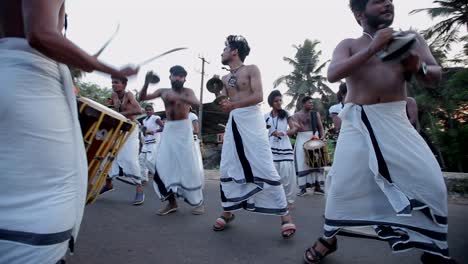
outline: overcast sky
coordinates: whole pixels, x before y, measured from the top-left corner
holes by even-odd
[[[155,55],[176,47],[186,47],[190,49],[171,54],[143,67],[137,77],[130,79],[127,90],[141,89],[146,71],[153,70],[161,76],[160,84],[150,87],[150,92],[159,87],[169,87],[169,67],[178,64],[184,66],[188,72],[186,87],[193,88],[198,97],[200,94],[201,74],[201,61],[198,56],[203,56],[211,63],[206,65],[205,82],[215,74],[221,75],[227,72],[221,69],[220,55],[224,47],[224,39],[231,34],[240,34],[247,38],[252,51],[244,63],[258,65],[261,71],[265,98],[273,88],[273,83],[275,79],[291,71],[292,67],[282,60],[283,56],[293,57],[295,53],[294,44],[301,44],[306,38],[319,40],[322,52],[321,61],[329,60],[337,43],[345,38],[358,37],[362,34],[362,30],[356,22],[348,6],[348,0],[330,0],[326,1],[308,0],[268,1],[239,0],[235,1],[217,0],[190,0],[168,1],[140,0],[67,0],[67,11],[69,18],[68,38],[90,53],[95,53],[113,33],[120,23],[120,32],[100,57],[104,62],[117,66],[128,64],[137,64]],[[424,29],[434,23],[426,14],[409,15],[410,10],[432,6],[432,0],[395,0],[395,21],[393,27],[397,29]],[[86,74],[83,81],[92,82],[110,88],[110,80],[108,76],[97,73]],[[213,101],[214,95],[204,89],[203,102]],[[159,98],[155,105],[157,110],[164,110]],[[332,83],[332,89],[337,90],[337,85]],[[284,85],[280,90],[285,91]]]

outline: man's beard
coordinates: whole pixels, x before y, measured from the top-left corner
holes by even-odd
[[[377,16],[366,13],[364,13],[365,16],[367,20],[367,24],[371,27],[376,29],[380,29],[389,27],[393,22],[394,15],[393,17],[392,15],[392,19],[388,20],[380,18],[380,16]]]
[[[222,61],[221,61],[223,65],[228,65],[231,60],[228,58],[226,59],[222,59]]]
[[[180,81],[171,81],[171,85],[173,89],[179,91],[183,89],[184,82]]]

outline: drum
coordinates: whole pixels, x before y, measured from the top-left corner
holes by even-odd
[[[324,141],[317,139],[311,139],[303,144],[303,146],[305,153],[306,158],[305,156],[306,163],[309,167],[314,168],[319,168],[323,167],[328,166],[329,162],[328,149],[326,144]]]
[[[93,203],[99,194],[99,192],[105,182],[108,172],[111,167],[113,161],[128,138],[137,125],[132,122],[122,115],[90,99],[83,97],[78,97],[79,118],[86,150],[88,163],[88,190],[86,200],[87,204]]]
[[[393,35],[393,39],[387,46],[384,50],[380,51],[377,55],[383,62],[399,62],[407,56],[417,41],[416,35],[413,33],[395,32]]]

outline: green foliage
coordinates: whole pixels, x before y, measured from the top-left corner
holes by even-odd
[[[80,97],[81,96],[86,97],[91,99],[104,105],[107,98],[111,97],[112,91],[111,89],[105,87],[101,87],[96,84],[84,82],[80,82],[76,84],[76,85],[79,90]]]
[[[321,51],[316,49],[320,42],[316,40],[313,41],[306,39],[303,44],[298,46],[294,45],[296,52],[294,58],[284,57],[283,60],[293,66],[293,70],[290,74],[279,77],[273,84],[275,88],[283,83],[289,88],[285,94],[293,97],[292,101],[284,108],[291,109],[295,106],[297,111],[302,108],[301,101],[305,96],[311,96],[317,93],[323,97],[329,97],[333,92],[326,84],[326,78],[320,74],[321,72],[328,62],[320,64],[320,59]]]
[[[467,0],[434,0],[435,7],[418,9],[417,9],[410,12],[410,14],[424,12],[434,19],[442,19],[442,20],[424,31],[424,35],[427,39],[432,40],[432,44],[445,51],[450,50],[452,44],[461,41],[460,30],[463,26],[468,30],[468,4]]]
[[[428,136],[430,140],[437,148],[441,152],[444,162],[445,170],[452,171],[468,171],[468,69],[462,68],[445,68],[442,80],[438,87],[434,88],[426,87],[415,82],[411,82],[408,87],[410,94],[413,95],[418,103],[420,118],[420,127]]]

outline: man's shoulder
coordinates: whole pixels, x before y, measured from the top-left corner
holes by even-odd
[[[192,93],[193,91],[193,89],[185,87],[184,86],[183,91],[186,92]]]
[[[337,48],[339,47],[342,48],[351,48],[361,37],[357,38],[348,38],[344,39],[338,43]]]

